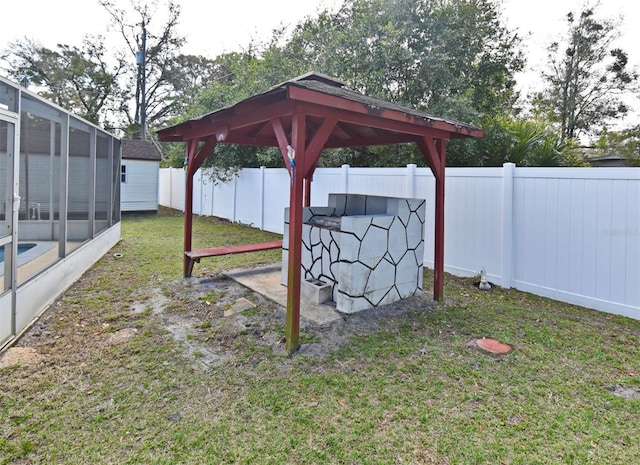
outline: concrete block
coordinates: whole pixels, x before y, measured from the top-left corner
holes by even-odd
[[[321,304],[331,299],[331,285],[316,279],[307,279],[301,282],[301,295],[307,300],[317,304]]]

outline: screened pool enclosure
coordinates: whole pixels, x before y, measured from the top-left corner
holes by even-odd
[[[0,267],[0,348],[11,342],[49,304],[120,239],[120,175],[121,143],[119,139],[12,82],[0,78],[0,191],[3,195],[0,204],[0,248],[3,252]]]

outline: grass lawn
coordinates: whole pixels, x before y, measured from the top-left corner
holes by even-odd
[[[473,280],[445,276],[445,302],[433,304],[429,291],[389,310],[389,317],[359,327],[357,315],[329,329],[303,325],[302,341],[312,347],[340,334],[344,342],[323,354],[289,356],[279,348],[284,331],[284,309],[223,278],[222,270],[278,261],[278,251],[205,259],[195,266],[193,279],[182,280],[182,214],[162,208],[157,215],[124,216],[121,242],[78,281],[16,345],[33,351],[34,357],[0,370],[0,464],[551,464],[640,464],[640,322],[501,288],[484,293],[473,286]],[[261,241],[279,236],[211,218],[194,218],[194,247]],[[469,346],[469,341],[486,335],[514,346],[513,353],[497,358]],[[249,299],[256,307],[241,314],[225,318],[223,314],[239,297]],[[433,279],[427,269],[424,284],[429,289]]]

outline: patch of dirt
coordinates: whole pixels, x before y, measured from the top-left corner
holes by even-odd
[[[236,363],[235,355],[251,344],[273,353],[289,355],[285,350],[285,337],[286,309],[280,305],[251,290],[222,274],[197,278],[179,279],[165,284],[160,288],[145,292],[145,302],[134,302],[131,306],[132,311],[140,313],[146,311],[159,318],[160,324],[184,349],[185,354],[198,366],[207,369],[226,363]],[[297,355],[309,357],[325,357],[330,351],[347,343],[355,335],[364,335],[383,329],[394,328],[399,320],[411,312],[425,312],[438,305],[427,296],[417,296],[389,305],[353,314],[328,324],[319,325],[301,318],[300,325],[301,345]],[[240,304],[248,310],[236,313],[229,310]]]
[[[90,275],[79,281],[71,290],[43,314],[15,345],[23,355],[31,353],[33,360],[38,360],[37,353],[45,354],[55,348],[63,348],[66,362],[82,363],[86,357],[83,347],[89,344],[93,347],[118,345],[140,336],[144,329],[158,327],[172,337],[183,349],[183,353],[195,366],[206,370],[223,364],[258,363],[263,360],[265,351],[285,356],[291,355],[285,350],[285,332],[286,312],[285,308],[222,274],[217,274],[198,278],[178,279],[136,292],[135,300],[125,302],[109,320],[99,312],[88,312],[84,309],[74,307],[75,293],[82,294],[85,278],[90,284]],[[381,330],[398,331],[398,323],[411,313],[429,311],[437,305],[427,293],[381,307],[347,315],[329,324],[319,325],[301,318],[300,325],[301,345],[296,355],[308,357],[325,357],[330,351],[346,344],[356,335],[361,336]],[[239,306],[247,309],[238,313],[229,310]]]
[[[223,275],[195,279],[179,280],[171,283],[165,288],[172,299],[182,300],[190,310],[177,313],[164,311],[162,317],[166,323],[183,324],[181,331],[168,327],[174,337],[188,343],[204,332],[207,342],[216,342],[223,348],[229,349],[233,347],[233,341],[240,336],[252,338],[253,342],[274,352],[284,354],[286,311],[284,307],[243,286]],[[413,297],[385,306],[348,315],[344,314],[342,319],[322,325],[300,318],[301,345],[297,354],[312,357],[324,357],[332,350],[346,344],[355,335],[363,335],[387,328],[394,328],[397,321],[412,312],[423,312],[434,308],[437,304],[424,295]],[[224,317],[224,312],[242,300],[248,300],[256,305],[248,311]],[[210,364],[209,356],[198,354],[204,359],[205,365]],[[219,361],[220,353],[217,349],[215,358]],[[199,344],[197,349],[201,351],[203,346]]]
[[[632,387],[627,387],[620,385],[614,385],[610,390],[611,394],[630,400],[640,400],[640,388]]]
[[[109,335],[107,339],[107,344],[117,344],[120,342],[124,341],[133,337],[138,333],[137,329],[133,328],[124,328],[119,330],[114,333]]]
[[[41,357],[34,348],[22,346],[20,347],[11,347],[4,352],[0,357],[0,368],[5,368],[14,365],[31,365],[37,363]]]

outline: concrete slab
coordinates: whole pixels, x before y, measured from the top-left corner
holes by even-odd
[[[246,311],[255,307],[255,304],[244,298],[240,298],[227,310],[223,313],[225,317],[235,315],[242,312]]]
[[[279,264],[247,269],[236,270],[232,270],[226,273],[226,276],[286,308],[287,304],[287,287],[281,284],[281,267]],[[341,315],[335,308],[334,303],[317,304],[310,302],[305,299],[301,299],[300,317],[320,325],[343,319]]]

